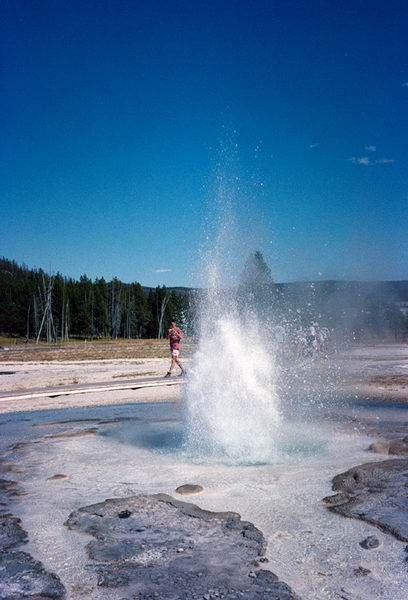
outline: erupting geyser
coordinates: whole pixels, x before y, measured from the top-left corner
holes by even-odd
[[[216,264],[211,264],[208,270],[208,288],[200,306],[199,333],[199,345],[192,364],[186,391],[186,444],[189,451],[201,458],[241,464],[257,464],[271,461],[275,454],[275,434],[279,421],[277,394],[275,388],[275,364],[255,312],[246,310],[239,301],[236,289],[227,289],[222,287]]]

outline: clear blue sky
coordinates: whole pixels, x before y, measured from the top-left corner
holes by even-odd
[[[335,2],[308,0],[165,0],[4,0],[2,12],[1,165],[0,254],[28,265],[77,278],[85,272],[90,278],[116,276],[126,282],[139,281],[145,285],[200,285],[199,251],[212,242],[214,208],[228,198],[232,205],[237,266],[246,252],[261,250],[277,281],[332,279],[408,279],[408,47],[407,42],[408,8],[407,0]],[[224,191],[218,190],[221,177]]]

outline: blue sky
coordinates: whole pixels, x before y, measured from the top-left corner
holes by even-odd
[[[104,0],[6,0],[3,4],[1,31],[3,82],[1,92],[1,223],[0,254],[28,265],[69,276],[114,277],[147,285],[202,285],[200,256],[213,244],[225,202],[231,205],[228,239],[237,273],[247,253],[261,250],[276,281],[335,279],[408,279],[408,151],[407,118],[408,97],[407,2],[397,0],[356,2],[229,0],[184,1]]]

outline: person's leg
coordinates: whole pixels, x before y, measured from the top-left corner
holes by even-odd
[[[177,358],[179,357],[175,357],[175,361],[183,373],[184,369],[184,368],[181,363],[179,359]]]
[[[179,352],[180,351],[176,349],[172,349],[171,352],[171,364],[169,369],[165,377],[170,377],[171,375],[171,373],[176,363],[176,362],[180,365],[178,358]]]
[[[171,375],[171,373],[175,365],[176,359],[172,352],[171,360],[171,364],[169,369],[165,376],[166,377],[170,377]]]

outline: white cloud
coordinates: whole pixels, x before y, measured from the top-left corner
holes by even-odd
[[[163,268],[159,269],[156,269],[152,272],[159,273],[164,273],[171,272],[171,269]]]
[[[375,152],[377,148],[373,145],[368,145],[370,146],[366,146],[365,149],[366,150],[371,152]]]
[[[382,164],[392,163],[396,162],[392,159],[380,159],[372,160],[368,157],[352,157],[352,158],[347,159],[355,164],[369,166],[371,166],[377,164]]]
[[[367,157],[353,157],[349,159],[349,160],[355,164],[369,165],[372,164],[369,158]]]

